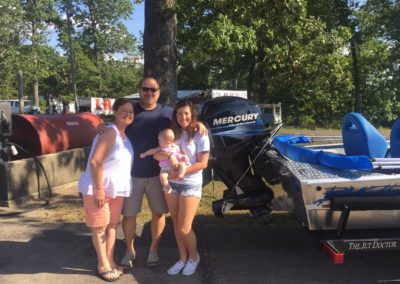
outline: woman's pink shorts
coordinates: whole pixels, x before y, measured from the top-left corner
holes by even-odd
[[[124,198],[119,196],[113,199],[106,199],[106,202],[103,207],[99,208],[96,201],[95,197],[92,195],[83,195],[83,199],[85,216],[86,226],[93,228],[102,227],[106,226],[110,224],[113,225],[117,225],[119,222],[123,204]]]

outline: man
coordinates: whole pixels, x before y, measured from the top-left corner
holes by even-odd
[[[145,77],[141,82],[139,91],[140,101],[135,107],[135,122],[126,128],[126,134],[132,143],[134,151],[134,164],[131,172],[133,179],[133,192],[131,196],[125,199],[123,211],[122,229],[124,233],[126,245],[126,251],[124,256],[121,261],[121,265],[128,268],[132,267],[135,258],[134,239],[136,231],[136,216],[140,213],[144,194],[146,195],[152,215],[151,224],[151,235],[152,239],[149,254],[147,260],[147,265],[152,268],[159,264],[158,245],[160,238],[165,226],[165,219],[164,214],[168,212],[164,198],[161,183],[159,177],[159,173],[160,169],[156,160],[151,156],[141,159],[139,155],[147,150],[158,146],[158,134],[160,130],[169,127],[172,114],[172,108],[158,104],[157,101],[160,95],[160,87],[156,79],[152,77]]]

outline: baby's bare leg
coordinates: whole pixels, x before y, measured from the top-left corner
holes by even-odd
[[[177,171],[178,175],[178,179],[183,180],[184,178],[184,176],[186,172],[186,163],[184,162],[179,162],[178,165]]]
[[[169,176],[168,172],[160,172],[160,181],[163,187],[166,191],[168,193],[172,192],[171,191],[171,188],[168,181],[168,174]]]

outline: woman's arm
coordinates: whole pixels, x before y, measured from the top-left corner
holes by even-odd
[[[93,154],[90,161],[89,160],[90,166],[90,170],[92,179],[93,187],[93,194],[96,198],[98,207],[103,207],[105,200],[105,194],[104,190],[102,186],[103,174],[103,163],[106,158],[110,153],[114,145],[116,137],[116,131],[112,128],[108,128],[105,133],[99,136],[97,144],[95,147]]]
[[[205,169],[208,165],[209,156],[209,152],[201,152],[197,154],[197,161],[193,164],[191,166],[187,167],[186,174],[189,173],[191,173]]]

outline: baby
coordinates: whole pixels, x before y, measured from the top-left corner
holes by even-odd
[[[159,142],[159,147],[150,149],[140,154],[140,158],[144,158],[148,156],[153,155],[160,151],[169,153],[168,158],[159,162],[159,165],[161,169],[160,174],[160,180],[163,187],[166,192],[169,193],[171,192],[171,188],[168,181],[169,172],[174,169],[177,170],[178,179],[183,180],[184,176],[186,172],[186,168],[189,164],[189,161],[187,155],[183,154],[179,146],[175,144],[175,136],[173,130],[168,128],[159,132],[158,138]]]

